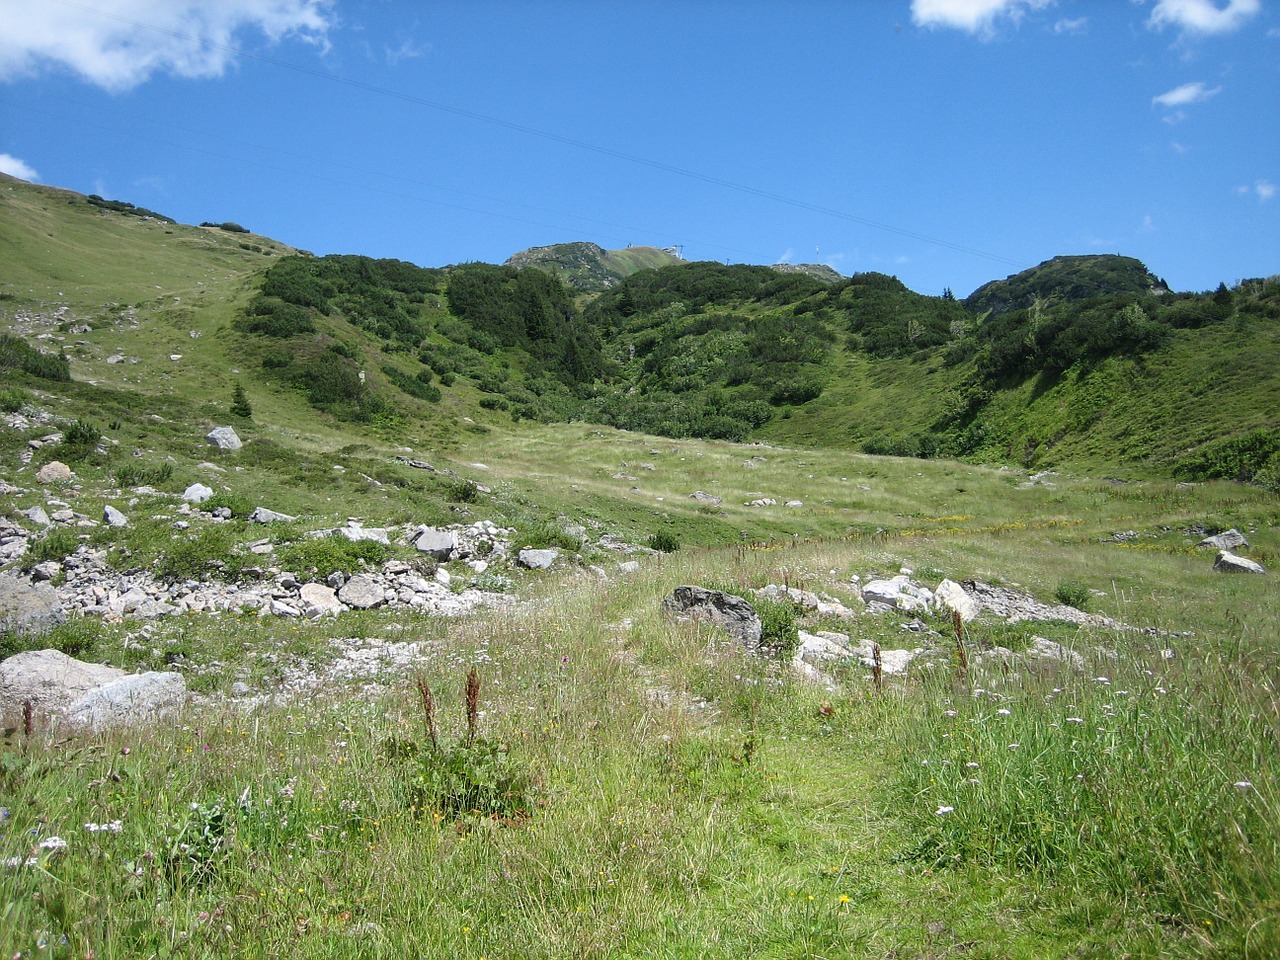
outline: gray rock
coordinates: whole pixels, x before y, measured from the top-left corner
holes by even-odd
[[[20,512],[30,521],[38,525],[46,527],[51,525],[52,521],[43,507],[37,505]]]
[[[550,569],[559,557],[559,551],[553,548],[543,549],[523,548],[518,553],[517,560],[518,564],[526,569],[537,570]]]
[[[716,506],[722,504],[722,498],[699,490],[688,496],[703,505]]]
[[[295,520],[296,517],[273,511],[260,506],[255,508],[248,518],[249,521],[259,523],[286,522]]]
[[[39,483],[45,484],[69,481],[74,478],[74,474],[69,466],[62,462],[54,460],[44,465],[36,474],[36,478]]]
[[[206,442],[223,450],[237,450],[241,448],[242,442],[231,426],[216,427],[206,435]]]
[[[618,563],[618,571],[625,575],[630,575],[636,573],[640,570],[640,565],[638,561],[631,560]]]
[[[87,726],[95,731],[114,726],[127,725],[154,721],[177,710],[186,699],[186,684],[181,674],[172,672],[150,672],[141,674],[124,676],[92,690],[66,708],[65,716],[70,723]]]
[[[112,527],[123,527],[128,525],[128,521],[124,514],[114,507],[110,505],[105,505],[103,513],[103,522]]]
[[[1220,550],[1218,554],[1213,568],[1215,572],[1230,573],[1242,573],[1265,574],[1265,568],[1254,561],[1233,554],[1225,550]]]
[[[301,611],[295,606],[283,600],[277,599],[273,599],[269,606],[269,613],[276,616],[295,617],[301,616]]]
[[[1229,551],[1239,547],[1245,547],[1249,545],[1245,537],[1237,529],[1233,528],[1222,533],[1205,538],[1198,543],[1196,547],[1205,548],[1212,548],[1218,550]]]
[[[762,624],[753,606],[743,598],[720,591],[690,585],[678,586],[661,604],[665,613],[678,619],[707,622],[725,630],[748,651],[753,651],[759,647],[762,633]]]
[[[55,579],[61,574],[63,569],[61,564],[55,561],[45,561],[35,565],[31,571],[32,580],[36,583]]]
[[[20,577],[6,574],[0,576],[0,633],[10,632],[22,635],[42,633],[66,622],[66,613],[57,591],[47,583],[33,584]]]
[[[456,538],[452,532],[431,527],[424,529],[414,541],[414,545],[417,550],[441,561],[448,561],[456,546]]]
[[[340,601],[353,608],[360,609],[370,609],[381,605],[384,601],[384,589],[380,580],[367,574],[357,574],[347,581],[336,595]]]
[[[804,506],[803,501],[797,500],[790,500],[785,502],[784,507],[789,508],[799,508]]]
[[[903,612],[911,613],[928,612],[934,599],[932,592],[911,582],[908,576],[900,575],[888,580],[872,580],[862,587],[861,595],[864,602],[884,604]]]
[[[237,698],[247,696],[251,693],[251,689],[247,684],[242,681],[236,681],[230,686],[229,691],[230,695]]]
[[[183,500],[190,503],[202,503],[209,499],[214,495],[214,491],[205,484],[197,482],[192,484],[183,492],[182,497]]]
[[[344,605],[339,601],[334,590],[327,586],[316,583],[309,583],[302,586],[300,590],[300,598],[303,612],[309,619],[316,619],[322,616],[330,614],[336,615],[345,609]]]

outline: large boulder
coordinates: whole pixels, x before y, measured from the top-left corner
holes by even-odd
[[[21,577],[5,574],[0,576],[0,633],[8,632],[23,634],[41,633],[66,622],[66,614],[57,591],[47,583],[34,584]]]
[[[1264,567],[1254,561],[1233,554],[1226,550],[1219,550],[1213,567],[1214,571],[1225,573],[1247,573],[1262,574],[1266,572]]]
[[[212,488],[202,483],[197,482],[192,484],[185,489],[182,495],[183,500],[190,503],[202,503],[214,496],[214,492]]]
[[[60,461],[54,460],[44,465],[36,474],[37,481],[42,484],[65,482],[73,479],[74,475],[70,467]]]
[[[526,569],[537,570],[550,569],[558,558],[559,551],[552,548],[542,549],[524,548],[519,551],[517,558],[518,564]]]
[[[34,710],[41,715],[61,714],[69,706],[95,689],[125,676],[124,671],[110,666],[82,662],[53,649],[21,652],[0,662],[0,702],[3,706],[3,722],[10,724],[20,717],[25,704],[30,702]]]
[[[206,442],[223,450],[237,450],[241,448],[242,442],[231,426],[213,428],[206,436]]]
[[[186,699],[186,684],[181,674],[174,672],[149,672],[141,674],[124,676],[91,690],[65,709],[65,718],[69,723],[87,726],[96,732],[107,727],[152,722],[178,709]]]
[[[760,646],[762,632],[761,620],[754,607],[743,598],[720,591],[685,584],[676,588],[663,602],[663,611],[677,619],[707,622],[725,630],[748,651],[753,651]]]
[[[1239,547],[1245,547],[1249,546],[1245,537],[1237,529],[1233,528],[1216,535],[1206,537],[1196,545],[1200,548],[1212,548],[1216,550],[1229,551]]]
[[[961,585],[949,579],[943,579],[933,592],[934,597],[938,604],[951,612],[959,614],[962,621],[967,622],[976,618],[981,610],[979,602],[968,594]]]

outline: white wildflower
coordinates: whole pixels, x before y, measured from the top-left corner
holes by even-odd
[[[103,832],[118,833],[122,831],[123,824],[121,820],[117,819],[106,823],[96,823],[88,822],[84,824],[84,828],[89,832],[94,833]]]
[[[941,816],[954,812],[954,806],[939,806],[934,815]]]
[[[59,837],[55,836],[51,836],[39,842],[39,848],[47,851],[56,852],[64,850],[68,845],[66,841]]]
[[[1253,786],[1251,782],[1246,780],[1236,782],[1233,786],[1241,792],[1249,791]]]

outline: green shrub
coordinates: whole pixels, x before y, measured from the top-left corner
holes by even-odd
[[[246,565],[244,556],[240,554],[236,526],[228,524],[213,524],[191,529],[182,535],[165,540],[151,568],[151,572],[160,579],[168,581],[202,580],[215,573],[226,579],[237,580]]]
[[[1085,610],[1091,597],[1088,587],[1080,583],[1067,581],[1063,581],[1058,584],[1055,591],[1055,597],[1059,603],[1081,610]]]
[[[754,598],[749,601],[756,610],[762,625],[761,646],[768,649],[780,658],[789,660],[799,646],[799,633],[796,618],[797,606],[789,599],[778,600],[766,598]]]
[[[659,531],[650,537],[647,544],[650,549],[665,553],[671,553],[677,551],[680,546],[679,541],[675,534],[668,531]]]
[[[240,518],[246,517],[254,511],[255,503],[242,495],[226,492],[218,492],[200,504],[200,509],[211,513],[216,509],[224,507],[230,510],[233,517]]]
[[[479,487],[473,482],[463,478],[449,484],[445,491],[446,498],[452,502],[459,503],[475,503],[480,500],[481,494]]]
[[[172,477],[173,469],[171,464],[165,463],[153,466],[147,466],[137,463],[129,463],[116,468],[115,477],[117,485],[121,487],[152,486],[166,482]]]
[[[521,546],[533,548],[541,548],[556,547],[575,552],[583,547],[583,538],[569,534],[562,526],[554,521],[543,519],[519,525]]]
[[[34,401],[34,397],[28,392],[19,388],[0,389],[0,411],[7,412],[16,412]]]
[[[77,420],[63,432],[63,444],[74,447],[93,447],[101,440],[102,434],[96,426],[86,421]]]

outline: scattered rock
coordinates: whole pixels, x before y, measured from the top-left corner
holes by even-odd
[[[722,498],[699,490],[689,495],[690,498],[701,504],[711,506],[719,506],[722,502]]]
[[[300,599],[302,606],[302,611],[309,619],[317,619],[322,616],[341,613],[345,608],[332,588],[318,583],[307,583],[300,588]]]
[[[21,716],[24,704],[29,702],[41,716],[58,715],[91,691],[125,676],[124,671],[110,666],[82,662],[53,649],[17,653],[0,663],[0,702],[3,706],[3,723],[11,724]]]
[[[677,619],[708,622],[725,630],[748,651],[753,651],[759,647],[762,634],[762,625],[759,617],[753,606],[743,598],[720,591],[685,584],[676,588],[663,602],[663,611]]]
[[[452,532],[432,527],[428,527],[423,529],[413,542],[416,549],[440,561],[448,561],[456,546],[456,538]]]
[[[357,574],[347,581],[337,593],[337,598],[348,606],[358,609],[370,609],[382,605],[385,599],[383,589],[378,579],[366,574]]]
[[[103,522],[112,527],[123,527],[128,525],[128,521],[124,514],[114,507],[110,505],[105,505],[103,513]]]
[[[66,614],[58,592],[47,583],[33,584],[22,578],[11,574],[2,574],[0,578],[0,633],[10,632],[21,635],[42,633],[66,622]]]
[[[295,520],[296,517],[273,511],[260,506],[255,508],[248,518],[249,521],[263,524],[275,522],[287,522]]]
[[[22,511],[21,515],[25,517],[31,522],[44,527],[50,526],[52,522],[49,516],[42,506],[37,505]]]

